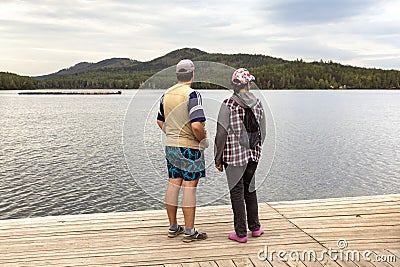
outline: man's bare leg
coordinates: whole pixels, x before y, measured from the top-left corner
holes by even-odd
[[[183,178],[176,178],[172,179],[170,178],[166,193],[166,208],[170,224],[170,225],[174,225],[177,224],[177,213],[178,203],[179,193]]]
[[[182,184],[183,189],[182,210],[184,215],[185,223],[185,229],[189,229],[194,228],[195,215],[196,203],[196,191],[198,183],[198,178],[197,180],[191,181],[183,181]]]
[[[196,192],[198,180],[193,181],[183,181],[182,185],[183,189],[182,209],[184,214],[185,222],[185,235],[183,238],[183,242],[190,242],[198,240],[203,240],[207,238],[207,234],[204,232],[198,232],[194,227],[195,216],[196,204]]]

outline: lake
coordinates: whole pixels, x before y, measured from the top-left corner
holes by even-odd
[[[163,208],[164,192],[167,182],[165,161],[163,151],[164,137],[155,124],[158,100],[163,92],[156,90],[123,90],[122,95],[50,95],[22,96],[16,91],[0,91],[0,219],[4,219],[71,214],[130,211]],[[277,91],[256,92],[269,104],[269,133],[257,174],[257,188],[259,201],[276,201],[400,193],[400,91],[384,90],[380,91],[366,90],[336,91],[331,90]],[[228,188],[224,174],[218,173],[213,166],[212,142],[206,151],[207,177],[201,180],[198,192],[198,202],[199,206],[229,204]],[[212,141],[215,131],[215,120],[221,101],[230,94],[227,90],[201,90],[207,117],[207,129]]]

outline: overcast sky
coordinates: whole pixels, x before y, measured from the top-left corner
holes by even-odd
[[[161,56],[175,49],[187,47],[198,48],[207,52],[263,54],[290,60],[301,58],[307,61],[328,60],[351,65],[389,69],[400,69],[400,0],[255,0],[243,1],[189,0],[157,1],[115,0],[72,0],[64,1],[42,0],[5,0],[0,2],[0,71],[7,71],[23,75],[40,75],[54,72],[82,61],[94,62],[113,57],[124,57],[145,61]]]

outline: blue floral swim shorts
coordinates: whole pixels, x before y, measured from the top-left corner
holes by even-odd
[[[169,178],[183,178],[184,181],[193,181],[200,178],[205,177],[205,168],[204,151],[196,149],[182,147],[178,147],[166,146],[165,152],[166,154],[168,172]]]

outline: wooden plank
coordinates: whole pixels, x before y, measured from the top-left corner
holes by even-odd
[[[394,239],[390,241],[378,241],[367,239],[361,239],[357,240],[347,240],[347,242],[351,245],[350,249],[364,250],[368,250],[384,248],[400,248],[400,239]],[[335,239],[333,240],[326,240],[321,242],[321,243],[324,247],[328,247],[335,248],[336,246],[337,240]]]
[[[365,260],[361,257],[359,261],[355,261],[356,266],[361,267],[376,267],[370,262]]]
[[[343,208],[361,206],[367,206],[365,207],[374,206],[385,206],[390,205],[388,206],[399,205],[400,199],[394,200],[388,200],[384,201],[381,199],[373,199],[369,201],[364,201],[357,199],[351,202],[347,201],[332,201],[329,199],[324,202],[318,202],[314,201],[307,203],[303,203],[296,201],[280,204],[282,203],[266,203],[275,209],[279,209],[283,210],[288,209],[294,210],[300,208],[304,210],[317,209],[327,209],[335,207],[336,208]]]
[[[346,267],[344,266],[349,267],[359,267],[355,262],[351,261],[338,261],[337,264],[338,262],[339,266]]]
[[[17,229],[25,230],[26,231],[39,230],[44,227],[47,229],[58,229],[61,227],[66,229],[75,227],[76,228],[90,224],[94,227],[101,228],[132,228],[136,227],[145,228],[152,226],[168,226],[168,220],[164,211],[162,214],[152,215],[148,218],[143,217],[139,218],[130,217],[129,218],[119,218],[119,216],[115,218],[109,217],[106,219],[101,218],[103,214],[94,214],[90,216],[85,215],[86,220],[73,220],[60,218],[56,219],[49,217],[49,222],[45,222],[41,217],[40,220],[34,219],[30,222],[24,218],[22,223],[17,220],[7,221],[0,221],[0,230],[5,231],[14,231]],[[233,214],[231,213],[223,212],[216,214],[205,211],[196,212],[196,225],[202,224],[206,224],[210,222],[210,217],[214,218],[213,223],[222,222],[233,222]],[[266,206],[261,205],[259,211],[259,216],[261,220],[276,219],[280,219],[283,218],[272,209]],[[183,221],[183,216],[178,215],[178,220]]]
[[[305,261],[301,261],[305,266],[310,267],[323,267],[323,266],[319,261],[315,260],[307,261],[309,260],[303,260]]]
[[[271,266],[278,267],[285,267],[289,266],[286,262],[282,261],[276,254],[273,254],[271,258],[268,254],[267,256],[267,260]]]
[[[397,226],[387,226],[379,227],[381,226],[369,227],[360,227],[354,228],[356,227],[346,228],[335,228],[313,229],[309,229],[305,232],[307,232],[316,238],[329,238],[338,237],[344,238],[353,237],[357,238],[358,237],[368,237],[371,239],[394,238],[400,238],[400,225]],[[370,229],[374,229],[374,232],[368,233]]]
[[[149,229],[159,228],[167,231],[169,223],[165,222],[159,224],[151,221],[147,221],[144,226],[143,223],[135,225],[134,223],[118,224],[117,223],[113,224],[112,223],[106,224],[94,224],[90,222],[86,224],[78,225],[61,225],[57,227],[48,228],[44,225],[40,227],[33,228],[11,229],[4,230],[0,230],[0,237],[2,237],[13,234],[13,236],[30,235],[34,234],[38,232],[51,234],[52,233],[66,233],[86,231],[100,231],[127,230],[134,230],[136,229],[146,231]],[[196,228],[211,225],[225,225],[231,223],[233,226],[233,218],[231,217],[224,219],[216,218],[203,223],[196,221]],[[270,222],[262,217],[261,217],[260,220]]]
[[[236,267],[235,263],[231,260],[219,260],[215,261],[218,267]]]
[[[341,210],[355,210],[361,207],[368,209],[379,209],[379,208],[383,209],[387,207],[400,207],[400,200],[398,201],[393,201],[379,202],[360,204],[339,204],[335,205],[331,203],[327,203],[328,205],[319,205],[314,203],[314,205],[300,206],[290,206],[286,205],[276,206],[270,206],[274,209],[278,211],[282,214],[291,213],[302,211],[306,213],[311,212],[317,212]]]
[[[396,267],[400,266],[400,264],[397,260],[396,255],[392,254],[391,252],[384,249],[374,249],[373,252],[375,258],[373,260],[373,264],[379,263],[382,265],[380,266],[391,267]]]
[[[197,262],[194,262],[190,263],[184,263],[180,264],[183,266],[181,267],[200,267],[200,264]]]
[[[291,211],[281,212],[283,211],[278,210],[284,217],[289,219],[300,218],[323,217],[349,216],[363,216],[373,214],[394,214],[399,217],[400,211],[400,205],[398,206],[389,206],[384,208],[380,207],[372,207],[367,210],[361,206],[357,208],[349,209],[334,209],[334,208],[326,210],[316,210],[312,211],[312,210],[306,212],[297,210]]]
[[[95,238],[101,234],[101,238],[105,239],[109,238],[113,239],[122,236],[126,236],[131,243],[136,240],[141,241],[146,236],[146,240],[168,240],[166,237],[167,227],[149,227],[145,229],[124,229],[120,230],[108,229],[92,229],[92,226],[87,226],[87,228],[82,227],[73,231],[62,228],[58,231],[54,230],[49,232],[45,227],[40,231],[36,230],[32,232],[28,231],[23,231],[19,234],[11,231],[6,235],[1,236],[5,239],[0,239],[0,245],[5,242],[9,245],[15,242],[26,241],[26,243],[40,239],[45,240],[60,239],[64,240],[71,239],[78,237]],[[298,231],[298,229],[285,220],[283,219],[279,222],[266,224],[264,227],[268,233],[275,234],[280,234],[285,232]],[[233,226],[224,223],[218,224],[211,224],[204,227],[205,230],[212,236],[227,236],[232,230]]]
[[[154,265],[158,262],[166,262],[194,260],[194,259],[189,259],[190,256],[186,256],[182,255],[177,257],[163,258],[158,258],[157,261],[151,261],[150,259],[142,261],[136,261],[136,256],[132,255],[125,254],[121,255],[117,255],[110,253],[101,256],[98,254],[90,255],[92,259],[85,259],[86,261],[95,259],[97,263],[107,265],[111,262],[112,263],[123,259],[125,263],[131,263],[136,266],[137,265],[141,265],[144,263],[148,263],[148,265]],[[68,257],[70,258],[57,259],[53,259],[37,261],[31,261],[37,265],[42,265],[49,262],[56,265],[62,266],[66,264],[70,265],[73,264],[77,265],[83,260],[79,258],[74,258]],[[206,254],[201,258],[195,258],[196,261],[205,261],[203,260],[216,257],[220,257],[221,255],[215,251],[219,248],[217,247],[209,251],[205,251]],[[224,257],[229,257],[229,255],[239,255],[238,250],[231,250],[227,256]],[[81,264],[84,266],[87,264]]]
[[[290,205],[295,204],[304,204],[306,205],[310,203],[318,203],[323,204],[328,202],[333,203],[367,203],[373,201],[396,201],[400,199],[400,194],[390,194],[386,195],[377,195],[365,196],[347,197],[337,198],[315,199],[304,200],[288,201],[283,201],[269,202],[269,204],[274,205],[279,205],[286,204]]]
[[[183,246],[181,239],[172,241],[166,238],[161,243],[161,239],[158,243],[154,244],[157,240],[156,238],[148,245],[144,246],[139,243],[131,242],[127,239],[120,239],[117,237],[106,240],[100,237],[96,239],[87,239],[84,237],[81,239],[71,239],[67,242],[60,240],[55,240],[51,244],[45,241],[33,243],[16,244],[8,247],[3,245],[1,248],[3,252],[14,257],[18,256],[20,254],[27,256],[35,253],[40,250],[42,255],[48,253],[50,254],[55,251],[62,251],[66,250],[71,251],[78,251],[85,253],[86,250],[91,251],[97,250],[102,251],[106,251],[116,249],[125,250],[134,249],[138,251],[149,249],[155,249],[159,247],[178,246],[178,247]],[[298,234],[300,235],[273,236],[269,237],[265,236],[269,240],[263,239],[259,239],[259,241],[251,240],[252,244],[262,244],[266,242],[271,245],[300,244],[312,242],[312,239],[307,236]],[[221,236],[218,238],[210,239],[205,242],[201,243],[226,244],[229,248],[231,245],[225,236]],[[202,244],[198,244],[197,247],[202,247]],[[8,258],[6,254],[3,258]],[[290,238],[290,242],[286,241]]]
[[[292,267],[307,267],[302,261],[298,261],[289,260],[285,263],[289,266]]]
[[[232,260],[236,267],[254,267],[253,263],[252,262],[249,258],[250,257],[244,257],[240,258],[236,258],[232,259]]]
[[[150,245],[142,246],[126,241],[110,241],[102,243],[101,238],[97,241],[84,241],[80,240],[75,243],[67,243],[60,241],[60,245],[56,245],[56,242],[52,243],[55,245],[31,246],[29,244],[10,247],[2,247],[2,251],[7,254],[2,257],[2,261],[9,258],[22,258],[30,256],[34,256],[39,252],[42,257],[49,256],[62,252],[63,255],[73,254],[77,253],[82,254],[99,251],[100,252],[106,252],[115,250],[122,251],[129,251],[134,250],[138,252],[138,253],[149,249],[156,249],[162,247],[175,246],[180,247],[182,242],[181,240],[172,242],[163,242],[156,245]],[[295,238],[291,237],[280,237],[268,238],[268,240],[260,241],[259,242],[251,240],[252,245],[263,245],[265,241],[272,246],[283,245],[305,244],[313,242],[309,237],[300,236]],[[207,244],[211,242],[213,244],[224,246],[228,248],[232,246],[226,238],[207,242],[201,242]],[[199,244],[195,246],[200,248],[206,245]],[[286,241],[291,238],[290,242]],[[133,244],[130,246],[126,244]]]
[[[169,259],[182,259],[191,256],[191,259],[212,256],[219,256],[223,257],[226,255],[247,255],[248,251],[255,253],[261,247],[260,243],[248,244],[246,246],[246,250],[232,242],[218,242],[208,243],[204,241],[192,246],[183,247],[178,250],[174,247],[166,247],[160,246],[163,252],[154,259],[154,248],[147,246],[142,248],[118,247],[112,246],[108,248],[80,248],[73,249],[67,248],[64,252],[63,250],[54,252],[50,251],[46,253],[42,251],[36,252],[25,252],[9,255],[2,258],[2,263],[7,263],[11,261],[22,261],[27,258],[37,261],[45,261],[49,259],[69,259],[80,258],[95,257],[98,259],[102,257],[120,256],[139,257],[137,261],[159,261]],[[307,244],[300,241],[297,245],[293,244],[290,245],[286,244],[277,247],[290,246],[290,248],[299,248],[304,246],[312,248],[311,243]],[[183,242],[179,242],[178,246]],[[295,243],[295,241],[290,242]]]
[[[218,266],[215,261],[201,261],[203,262],[199,262],[200,267],[218,267]]]
[[[269,262],[269,261],[265,260],[267,261],[261,261],[257,256],[253,254],[254,255],[249,255],[249,259],[254,266],[255,267],[272,267],[272,266]],[[287,266],[286,264],[285,266]]]
[[[31,234],[27,234],[15,236],[10,233],[10,235],[5,235],[0,241],[0,246],[5,245],[7,246],[14,243],[21,244],[21,242],[30,243],[38,240],[51,242],[58,239],[69,241],[68,239],[80,238],[95,239],[100,237],[106,239],[115,237],[129,239],[129,241],[139,240],[143,240],[143,238],[153,238],[170,240],[166,238],[166,233],[167,227],[150,229],[146,231],[130,229],[116,230],[108,230],[86,231],[83,229],[79,232],[64,232],[60,233],[56,232],[48,233],[36,232]],[[281,236],[286,234],[290,234],[298,232],[301,233],[298,229],[288,222],[284,223],[286,221],[282,221],[278,224],[264,224],[266,235],[273,236]],[[225,224],[215,225],[208,225],[203,228],[209,235],[211,237],[226,236],[233,230],[233,226]],[[262,225],[263,221],[261,221]]]
[[[47,233],[45,228],[41,231],[46,233],[44,234],[40,232],[33,234],[29,232],[16,238],[14,234],[10,232],[12,239],[0,239],[0,247],[2,244],[8,247],[12,247],[13,244],[25,246],[33,246],[35,251],[38,248],[34,246],[43,246],[43,244],[51,245],[52,249],[57,248],[58,243],[63,247],[65,247],[65,242],[74,244],[78,247],[85,247],[93,243],[101,242],[114,245],[114,246],[119,244],[118,242],[142,245],[140,241],[145,239],[147,242],[155,244],[156,246],[165,244],[167,245],[171,240],[166,237],[166,228],[157,228],[140,231],[132,229],[132,230],[127,229],[122,231],[108,230],[104,230],[98,229],[98,231],[86,230],[91,229],[91,225],[86,228],[81,229],[81,232],[72,233],[63,229],[61,236],[58,232]],[[269,230],[267,234],[276,234],[278,239],[283,234],[289,235],[289,237],[296,237],[296,233],[292,236],[289,234],[297,232],[301,234],[303,233],[282,218],[282,222],[278,223],[273,227],[281,228],[283,230],[278,230],[270,229],[271,225],[267,225],[264,229]],[[226,237],[231,230],[230,227],[225,224],[218,225],[214,225],[205,228],[209,234],[210,238],[216,238],[222,240],[226,240]]]
[[[386,249],[388,252],[396,256],[396,261],[400,262],[400,249],[388,248],[390,249]]]
[[[291,222],[297,225],[301,226],[305,228],[319,228],[323,227],[328,228],[337,228],[353,226],[393,226],[400,225],[400,221],[396,219],[400,219],[400,215],[394,214],[369,214],[362,216],[340,216],[330,217],[304,218],[290,219]]]
[[[372,229],[377,232],[382,232],[396,230],[398,229],[400,225],[381,225],[385,223],[384,219],[382,222],[366,223],[357,225],[349,223],[337,224],[332,224],[328,225],[327,223],[321,223],[318,228],[316,227],[318,224],[312,225],[314,224],[308,225],[310,224],[307,224],[307,228],[302,228],[303,230],[307,229],[311,229],[315,234],[322,234],[320,235],[338,232],[350,232],[357,231],[358,229],[359,232],[368,231]],[[293,223],[296,224],[295,220]],[[300,226],[301,224],[297,225]]]
[[[371,207],[364,206],[362,205],[358,205],[354,207],[346,206],[348,207],[337,207],[335,206],[330,208],[322,209],[310,208],[310,210],[305,209],[301,210],[289,208],[287,209],[276,209],[280,214],[286,217],[290,216],[297,217],[302,217],[299,215],[305,215],[305,217],[315,217],[319,216],[322,217],[336,215],[358,215],[358,216],[362,215],[371,214],[400,213],[399,206],[400,208],[400,203],[396,205],[369,206]]]

